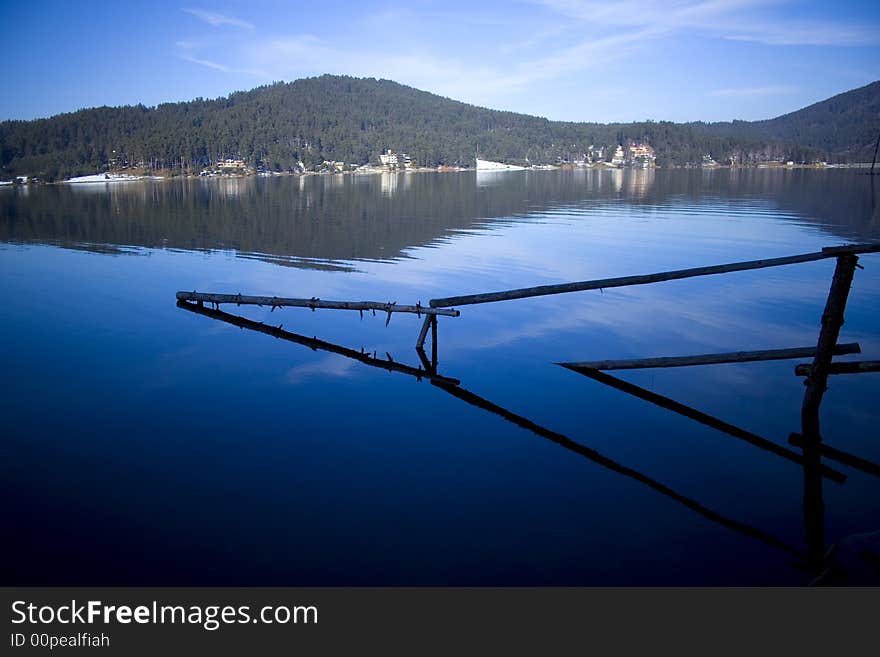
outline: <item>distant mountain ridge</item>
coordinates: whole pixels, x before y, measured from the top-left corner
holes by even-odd
[[[357,165],[373,162],[386,149],[407,153],[418,166],[471,165],[475,156],[508,162],[540,164],[577,159],[592,145],[609,146],[636,141],[653,145],[660,166],[699,162],[705,154],[720,162],[733,161],[745,164],[774,159],[840,162],[870,161],[880,124],[880,81],[849,91],[797,111],[765,121],[709,123],[642,122],[605,124],[552,121],[538,117],[477,107],[389,81],[327,75],[237,92],[223,98],[163,104],[151,109],[143,106],[98,107],[31,121],[0,122],[0,179],[23,174],[51,179],[134,165],[191,172],[224,158],[242,158],[248,165],[273,170],[319,167],[326,159]]]
[[[850,161],[870,161],[873,155],[873,149],[880,131],[880,80],[866,86],[848,91],[793,112],[771,119],[747,122],[739,121],[701,124],[707,132],[728,137],[770,141],[803,146],[825,155],[830,159],[841,158]]]

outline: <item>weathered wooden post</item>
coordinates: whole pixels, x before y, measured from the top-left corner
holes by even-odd
[[[819,409],[827,384],[835,348],[844,319],[844,313],[858,257],[851,254],[839,256],[821,321],[821,328],[815,356],[805,383],[806,389],[801,411],[802,429],[805,445],[811,441],[820,442]]]
[[[422,350],[426,339],[428,330],[431,324],[431,315],[426,315],[419,333],[416,344],[416,350]]]
[[[803,507],[808,566],[812,574],[819,575],[824,568],[825,551],[823,485],[821,474],[821,440],[819,410],[831,369],[833,354],[844,319],[844,313],[858,257],[852,254],[839,256],[822,316],[820,333],[815,356],[805,382],[806,388],[801,410],[802,430],[802,446],[804,461],[804,488]]]
[[[431,355],[432,367],[436,373],[438,363],[438,337],[437,339],[438,324],[436,315],[431,315],[431,328],[432,350]]]

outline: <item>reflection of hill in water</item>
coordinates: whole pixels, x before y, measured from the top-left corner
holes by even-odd
[[[184,180],[75,187],[62,185],[22,190],[7,189],[0,193],[0,239],[9,242],[35,242],[113,252],[122,246],[192,249],[232,249],[274,262],[312,267],[332,266],[326,261],[377,260],[399,257],[406,248],[428,244],[454,231],[499,218],[573,208],[588,212],[590,207],[610,202],[669,206],[699,204],[702,200],[739,202],[758,201],[800,221],[815,222],[846,238],[876,238],[880,233],[880,213],[872,205],[871,178],[853,171],[765,170],[618,171],[515,171],[488,177],[474,174],[396,174],[265,179]]]

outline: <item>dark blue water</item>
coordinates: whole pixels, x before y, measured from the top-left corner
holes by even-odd
[[[127,183],[0,190],[0,272],[4,293],[0,325],[4,584],[538,584],[571,585],[803,584],[815,575],[795,567],[805,550],[804,472],[798,464],[570,371],[553,363],[815,345],[834,260],[651,285],[463,307],[461,317],[439,319],[439,370],[486,403],[402,374],[241,328],[176,307],[175,291],[192,290],[424,304],[433,297],[779,256],[880,237],[880,220],[868,177],[850,171],[517,172],[486,177],[463,173]],[[799,429],[803,381],[793,375],[794,360],[617,373],[622,378],[783,445]],[[419,319],[330,311],[223,306],[226,312],[416,367]],[[822,407],[822,431],[827,444],[880,463],[880,374],[833,377]],[[825,545],[880,528],[880,480],[869,474],[826,460],[848,480],[823,482]],[[880,255],[866,255],[855,278],[840,341],[861,343],[862,359],[880,360]]]

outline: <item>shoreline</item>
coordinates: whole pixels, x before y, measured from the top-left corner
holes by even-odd
[[[64,185],[87,186],[109,185],[136,182],[198,179],[227,180],[255,178],[330,176],[400,175],[423,173],[476,173],[482,175],[498,175],[519,172],[556,171],[625,171],[690,170],[783,170],[872,169],[872,163],[824,164],[796,164],[767,163],[751,165],[673,166],[665,167],[618,167],[610,166],[538,165],[517,170],[482,170],[474,168],[445,166],[433,167],[416,167],[405,169],[389,169],[369,168],[345,171],[265,172],[253,172],[205,176],[191,173],[156,175],[135,175],[116,172],[88,175],[57,181],[31,180],[28,176],[26,181],[0,181],[0,187],[19,187],[35,185]]]

